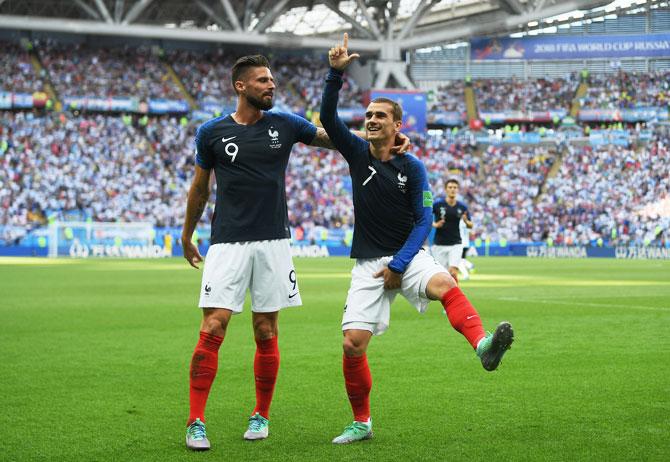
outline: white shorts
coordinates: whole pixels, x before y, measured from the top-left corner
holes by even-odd
[[[431,249],[432,254],[436,261],[446,268],[453,267],[458,267],[462,259],[463,245],[461,244],[456,244],[448,246],[440,245],[433,245]]]
[[[235,314],[242,312],[247,289],[251,292],[252,312],[274,312],[286,307],[302,305],[295,269],[293,265],[289,239],[214,244],[208,248],[204,266],[199,304],[200,308],[224,308],[232,310]]]
[[[413,259],[403,275],[400,289],[385,291],[383,277],[376,278],[372,276],[389,263],[393,257],[385,257],[370,259],[357,259],[352,272],[352,279],[346,302],[342,323],[342,330],[357,329],[370,331],[375,335],[380,335],[388,328],[390,320],[390,306],[399,292],[421,313],[425,312],[430,300],[426,296],[426,288],[429,281],[435,274],[447,272],[428,252],[422,249]]]

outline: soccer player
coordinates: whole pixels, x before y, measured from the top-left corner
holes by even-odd
[[[267,112],[272,107],[276,87],[266,57],[256,55],[239,58],[232,68],[232,84],[238,97],[235,113],[207,121],[197,130],[195,177],[188,194],[186,215],[181,239],[185,258],[195,269],[203,259],[191,237],[210,197],[210,173],[214,171],[217,187],[215,210],[212,225],[211,241],[203,271],[199,304],[203,313],[199,337],[190,366],[190,412],[187,424],[186,445],[191,450],[206,450],[211,447],[206,432],[204,412],[210,389],[218,368],[218,351],[223,341],[232,315],[242,312],[246,290],[251,292],[253,331],[257,347],[254,362],[256,401],[244,438],[248,440],[264,439],[268,436],[269,412],[280,361],[278,345],[278,313],[282,308],[302,305],[290,248],[290,235],[285,194],[285,173],[292,146],[297,142],[329,148],[333,146],[324,130],[295,115]],[[410,141],[404,136],[400,150],[406,150]]]
[[[459,184],[456,179],[450,179],[445,183],[446,199],[436,200],[433,206],[433,213],[435,220],[432,225],[435,229],[434,244],[432,248],[432,253],[436,260],[446,268],[454,279],[458,280],[459,267],[463,253],[463,247],[460,228],[460,221],[464,222],[468,229],[472,229],[473,225],[468,216],[468,207],[457,199]]]
[[[366,351],[372,336],[382,334],[389,326],[391,304],[399,292],[422,313],[430,300],[440,300],[453,327],[464,335],[475,350],[486,370],[495,370],[514,337],[510,323],[502,322],[492,335],[485,332],[478,314],[446,270],[421,248],[431,227],[432,198],[424,165],[413,155],[395,156],[389,150],[401,126],[402,110],[398,104],[387,98],[377,98],[368,105],[365,117],[366,141],[351,133],[337,115],[338,96],[344,70],[358,54],[348,55],[348,37],[345,33],[343,43],[329,50],[330,71],[327,76],[321,104],[320,118],[332,142],[348,162],[352,181],[355,223],[351,257],[356,258],[342,322],[343,337],[343,372],[347,394],[354,414],[354,422],[332,441],[336,444],[346,444],[371,438],[370,395],[372,380],[367,360]]]

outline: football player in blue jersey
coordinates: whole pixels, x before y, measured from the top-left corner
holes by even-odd
[[[188,195],[186,215],[181,239],[184,257],[195,268],[204,260],[191,238],[210,196],[210,177],[213,170],[217,186],[215,212],[212,221],[211,242],[204,265],[199,304],[203,313],[199,339],[192,357],[190,368],[190,414],[187,422],[186,445],[191,450],[207,450],[211,446],[206,434],[204,411],[218,365],[218,353],[232,315],[242,312],[246,291],[250,289],[253,330],[257,347],[254,362],[256,401],[244,438],[250,441],[268,437],[269,413],[280,361],[277,339],[279,309],[302,305],[290,248],[290,234],[285,193],[285,172],[293,144],[300,142],[314,146],[334,148],[324,130],[293,114],[267,112],[273,105],[276,86],[267,58],[259,55],[241,57],[232,67],[232,84],[238,98],[235,112],[206,122],[197,130],[195,176]],[[410,141],[405,137],[396,149],[405,151]]]
[[[436,200],[433,206],[434,221],[432,225],[436,230],[432,250],[432,254],[438,262],[448,269],[453,278],[457,280],[464,249],[460,224],[463,223],[468,230],[474,226],[470,219],[468,207],[462,202],[457,200],[459,188],[459,182],[452,178],[447,181],[445,186],[446,198]]]
[[[351,257],[356,258],[342,322],[343,337],[343,371],[346,389],[355,419],[332,443],[345,444],[372,438],[372,428],[369,399],[372,381],[366,354],[371,337],[382,333],[389,327],[391,303],[400,293],[420,312],[424,312],[430,300],[440,300],[453,327],[464,335],[475,350],[486,370],[495,370],[513,341],[513,333],[510,323],[500,323],[492,335],[485,332],[478,314],[445,268],[437,263],[422,247],[431,229],[432,197],[423,163],[412,155],[395,156],[390,150],[402,123],[402,110],[396,102],[385,98],[374,99],[367,107],[365,117],[366,140],[351,133],[337,115],[338,94],[343,82],[343,71],[358,55],[348,53],[348,37],[345,32],[343,43],[329,50],[329,69],[322,98],[320,118],[332,142],[349,164],[352,183],[355,221]]]

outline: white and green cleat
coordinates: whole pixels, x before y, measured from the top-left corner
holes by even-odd
[[[249,418],[249,425],[247,430],[244,434],[244,440],[257,440],[264,439],[268,437],[269,429],[269,420],[265,418],[258,413],[257,413]]]
[[[505,352],[510,349],[514,338],[513,328],[509,322],[501,322],[496,328],[493,334],[488,333],[485,338],[480,341],[476,349],[476,354],[480,359],[483,367],[488,371],[494,371],[499,365]]]
[[[373,437],[372,426],[371,420],[369,423],[364,422],[354,421],[353,423],[345,428],[342,434],[336,437],[332,441],[333,444],[347,444],[359,441],[370,439]]]
[[[187,448],[196,451],[210,450],[210,443],[206,435],[205,423],[198,418],[186,428],[186,444]]]

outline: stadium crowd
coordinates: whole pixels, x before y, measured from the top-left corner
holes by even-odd
[[[485,112],[500,111],[544,111],[560,109],[569,109],[571,102],[575,95],[578,79],[574,73],[564,78],[547,78],[520,80],[515,78],[509,79],[481,79],[473,81],[477,101],[480,110]]]
[[[428,111],[447,112],[455,112],[464,113],[466,109],[464,92],[465,84],[464,80],[455,80],[446,85],[439,85],[436,90],[429,93],[428,106]]]
[[[5,112],[0,123],[0,225],[6,234],[0,240],[13,241],[35,227],[44,226],[49,219],[111,221],[150,221],[159,226],[181,226],[193,168],[193,138],[198,122],[173,117],[56,113]],[[413,135],[412,152],[424,161],[436,197],[444,194],[444,181],[451,176],[460,179],[463,199],[468,204],[476,224],[472,237],[493,240],[532,241],[551,239],[554,243],[643,242],[657,237],[659,224],[666,230],[670,225],[645,211],[670,192],[668,134],[659,132],[651,144],[636,149],[611,146],[597,148],[560,145],[550,149],[537,146],[491,146],[484,148],[444,135]],[[61,95],[77,94],[181,98],[180,90],[169,76],[159,54],[149,49],[119,49],[101,50],[45,43],[36,48],[49,76]],[[348,167],[338,153],[297,144],[290,159],[286,183],[290,223],[308,238],[317,236],[322,228],[351,228],[354,219]],[[565,79],[538,79],[526,81],[481,80],[473,82],[481,110],[544,110],[569,107],[577,82],[573,75]],[[195,100],[225,105],[235,102],[228,72],[235,58],[218,50],[207,54],[179,51],[164,56]],[[618,73],[604,77],[591,75],[591,89],[584,101],[590,107],[621,107],[668,104],[669,73]],[[273,58],[273,71],[279,88],[276,102],[283,107],[307,114],[319,106],[325,65],[303,57]],[[35,76],[29,55],[22,47],[0,43],[0,64],[15,71],[0,76],[0,88],[5,91],[32,92],[41,88],[44,76]],[[464,112],[463,82],[442,87],[434,94],[431,110]],[[353,81],[346,81],[341,98],[353,107],[362,106],[363,94]],[[213,200],[202,218],[202,225],[211,222]],[[548,174],[556,161],[555,177]]]
[[[667,138],[658,137],[645,149],[634,149],[618,146],[607,146],[596,149],[589,147],[569,147],[556,176],[547,180],[546,193],[540,196],[535,215],[542,218],[545,236],[558,244],[586,244],[600,239],[604,242],[625,244],[632,243],[640,245],[660,239],[659,230],[668,229],[668,218],[664,220],[654,212],[645,210],[670,194],[670,164]]]
[[[159,52],[146,47],[102,48],[94,48],[83,45],[64,45],[47,42],[36,46],[42,63],[48,72],[57,92],[62,96],[110,97],[136,97],[143,101],[152,98],[183,99],[183,95],[176,83],[172,79],[159,57]]]
[[[208,102],[230,107],[235,105],[236,97],[231,85],[231,69],[237,56],[219,49],[205,54],[189,51],[176,51],[168,53],[168,59],[190,94],[201,104]],[[270,58],[273,75],[278,88],[275,97],[275,103],[299,114],[317,110],[320,104],[320,99],[325,72],[324,64],[302,56],[290,56],[278,58]],[[363,104],[363,92],[359,90],[353,80],[346,78],[342,93],[342,99],[348,107],[358,107]]]
[[[5,70],[0,78],[0,91],[19,93],[27,93],[31,94],[36,91],[42,91],[44,86],[43,78],[36,73],[31,62],[29,52],[19,45],[7,42],[0,42],[0,67]]]
[[[582,107],[597,109],[619,109],[654,106],[667,106],[670,102],[670,71],[657,71],[646,73],[627,72],[619,71],[618,73],[606,74],[595,74],[590,76],[587,94],[581,101]]]
[[[44,225],[48,218],[106,221],[150,221],[159,226],[181,226],[185,206],[185,199],[193,166],[193,139],[195,124],[181,125],[177,119],[167,116],[152,118],[144,125],[131,118],[115,116],[54,114],[39,118],[25,112],[5,112],[0,127],[0,224],[29,229]],[[559,154],[544,147],[490,146],[483,150],[438,136],[413,137],[412,152],[424,161],[436,197],[444,193],[444,181],[451,176],[461,180],[463,199],[470,207],[476,226],[473,236],[494,240],[523,241],[551,239],[557,243],[587,243],[599,238],[621,242],[639,242],[649,237],[659,223],[652,215],[640,215],[643,208],[668,195],[670,188],[670,160],[667,137],[658,137],[646,148],[638,149],[610,146],[599,148],[567,147],[556,176],[547,179],[547,175]],[[307,231],[316,227],[350,227],[353,222],[350,181],[346,164],[337,152],[297,145],[290,159],[286,185],[291,225]],[[213,212],[211,203],[201,222],[208,223]],[[540,191],[546,179],[546,192]]]
[[[181,224],[185,203],[185,196],[193,166],[192,129],[183,129],[174,118],[152,118],[146,127],[117,116],[94,115],[73,117],[64,113],[34,118],[31,113],[17,112],[4,112],[0,126],[0,168],[4,174],[0,178],[0,224],[29,229],[44,225],[50,217],[61,220],[128,221],[150,221],[159,226],[177,226]],[[203,223],[208,222],[211,217],[211,210],[203,216]]]

